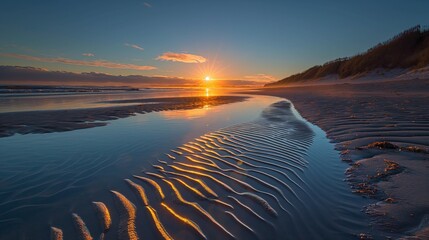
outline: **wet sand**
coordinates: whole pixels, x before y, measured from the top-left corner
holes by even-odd
[[[358,84],[344,84],[320,86],[305,86],[299,87],[263,89],[255,93],[282,97],[290,99],[303,117],[322,128],[340,151],[342,160],[350,163],[350,167],[345,173],[353,191],[365,197],[374,199],[374,204],[365,207],[365,211],[372,216],[375,226],[387,232],[400,233],[413,239],[428,239],[429,207],[429,79]]]
[[[45,133],[70,131],[107,125],[109,120],[128,117],[138,113],[142,114],[155,111],[180,110],[200,108],[207,106],[214,106],[236,102],[245,100],[247,97],[237,96],[212,96],[208,97],[196,97],[164,98],[136,99],[111,101],[108,103],[125,104],[129,104],[120,106],[110,107],[91,108],[81,109],[63,110],[33,111],[0,113],[0,137],[7,137],[16,134]]]

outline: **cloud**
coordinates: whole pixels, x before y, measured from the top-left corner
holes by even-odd
[[[159,55],[156,59],[158,60],[167,61],[179,62],[188,63],[203,63],[207,61],[207,59],[201,56],[192,54],[184,53],[165,52],[160,57]]]
[[[155,86],[195,86],[199,81],[174,77],[160,77],[136,75],[130,75],[126,76],[92,72],[77,73],[62,71],[50,71],[42,68],[15,66],[0,66],[0,84],[24,85],[73,85],[110,86],[134,86],[138,87]]]
[[[270,81],[274,81],[277,79],[274,76],[265,74],[258,74],[254,75],[250,75],[243,77],[246,79],[256,81],[266,81],[264,82]]]
[[[186,79],[184,77],[178,76],[174,76],[174,77],[166,75],[153,75],[150,77],[163,78],[171,78],[182,79]]]
[[[125,43],[124,45],[128,47],[134,48],[142,51],[145,49],[140,46],[135,44],[133,44]]]
[[[149,8],[150,8],[153,6],[147,2],[142,3],[145,4],[143,5]]]
[[[137,70],[144,71],[157,69],[153,66],[148,66],[129,64],[119,63],[102,60],[84,61],[86,60],[77,60],[65,58],[50,58],[31,56],[27,55],[15,54],[0,54],[0,56],[4,56],[7,57],[20,59],[32,61],[44,62],[59,63],[71,65],[76,65],[92,67],[98,67],[114,69],[122,69]]]
[[[89,57],[93,57],[96,55],[92,53],[82,53],[83,56]]]
[[[219,87],[255,87],[262,86],[263,84],[263,83],[259,81],[243,80],[216,80],[216,86]]]
[[[191,87],[201,86],[201,80],[197,79],[190,79],[178,77],[164,76],[153,76],[131,75],[126,76],[92,72],[77,73],[62,71],[52,71],[42,68],[19,66],[0,66],[0,85],[56,85],[62,86],[66,85],[71,86],[122,86],[145,87],[154,87],[158,86],[162,87],[169,86],[193,86]],[[216,86],[225,87],[239,87],[250,86],[255,87],[264,85],[261,82],[244,80],[216,80]]]

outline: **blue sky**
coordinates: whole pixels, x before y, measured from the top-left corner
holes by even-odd
[[[117,75],[175,76],[189,78],[199,78],[205,75],[226,79],[279,79],[332,59],[353,55],[389,38],[405,29],[418,24],[429,25],[429,1],[421,0],[398,1],[392,0],[360,0],[295,1],[231,0],[219,1],[197,0],[122,0],[102,0],[50,0],[40,1],[2,0],[0,11],[0,65],[30,66],[56,70],[78,72],[100,72]]]

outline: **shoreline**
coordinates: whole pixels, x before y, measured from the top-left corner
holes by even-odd
[[[349,84],[260,89],[252,94],[257,94],[283,97],[290,100],[305,119],[318,126],[326,132],[328,137],[335,145],[340,154],[341,159],[351,164],[345,174],[352,191],[364,197],[374,199],[374,204],[365,207],[364,211],[371,216],[376,227],[388,233],[393,232],[402,234],[409,237],[429,237],[428,217],[429,211],[428,192],[429,172],[429,108],[427,104],[429,100],[429,80],[408,80],[401,81]]]
[[[110,101],[110,103],[122,104],[121,103],[131,104],[135,103],[135,105],[126,105],[109,107],[89,108],[65,110],[48,110],[36,111],[14,112],[0,113],[0,137],[8,137],[17,134],[25,134],[63,132],[102,126],[108,125],[108,121],[132,116],[138,113],[143,114],[155,111],[182,110],[187,110],[199,108],[206,106],[214,106],[243,101],[249,98],[244,96],[214,96],[208,97],[203,96],[199,97],[183,97],[138,99],[120,100]]]

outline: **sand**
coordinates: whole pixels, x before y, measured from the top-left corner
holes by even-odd
[[[282,97],[290,99],[303,117],[322,128],[336,145],[336,149],[341,152],[341,159],[350,163],[350,167],[345,173],[353,191],[363,196],[375,199],[374,204],[365,207],[365,211],[373,217],[375,226],[387,232],[398,232],[411,239],[427,239],[429,226],[429,80],[420,80],[416,80],[381,82],[358,84],[342,84],[334,85],[263,89],[255,93]]]
[[[200,108],[207,106],[213,106],[246,100],[246,97],[236,96],[212,96],[210,97],[193,97],[171,98],[136,99],[112,101],[109,103],[126,104],[135,104],[133,105],[97,108],[91,108],[67,110],[33,111],[20,112],[0,113],[0,137],[7,137],[16,134],[45,133],[70,131],[107,125],[109,120],[128,117],[138,113],[142,114],[154,111],[181,110]]]

